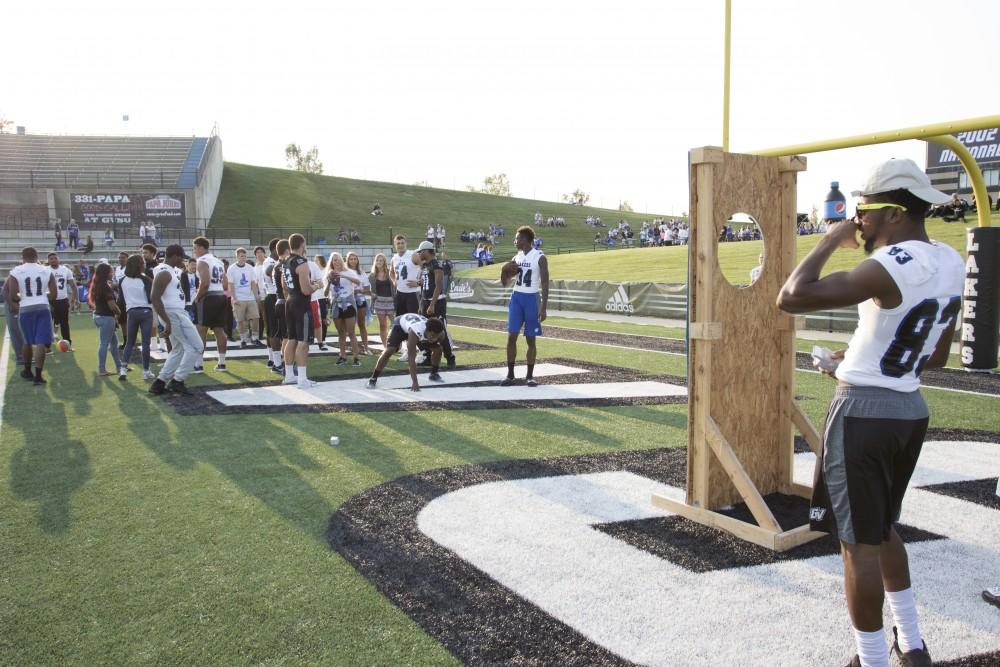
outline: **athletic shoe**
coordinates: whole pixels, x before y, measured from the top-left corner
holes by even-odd
[[[310,379],[305,379],[303,380],[298,380],[297,383],[298,387],[302,389],[309,389],[317,386],[319,383]]]
[[[432,359],[428,356],[423,359],[416,362],[417,365],[423,367],[428,367],[433,365]]]
[[[348,362],[347,358],[345,357],[339,357],[336,363],[337,366],[347,364]]]
[[[42,385],[47,383],[48,382],[44,379],[40,377],[35,377],[33,380],[33,384],[36,386]]]
[[[150,386],[148,390],[150,394],[157,395],[163,394],[166,388],[166,384],[162,379],[157,378]]]
[[[142,379],[147,381],[155,379],[155,374],[150,371],[143,371],[142,378]]]
[[[251,344],[255,347],[262,348],[267,347],[265,343],[258,339],[259,340],[255,340],[251,341]]]
[[[420,352],[414,362],[419,365],[423,364],[429,360],[430,355],[424,352]]]
[[[370,378],[368,381],[367,386],[370,390],[376,388],[377,382],[378,381],[374,378]]]
[[[241,349],[247,349],[248,345],[246,341],[244,340],[242,340],[240,345]]]
[[[200,374],[204,373],[204,369],[202,365],[198,365],[193,368],[192,373],[193,374]]]
[[[127,372],[124,368],[119,370],[119,380],[122,382],[126,382],[127,380]]]
[[[34,376],[32,372],[27,370],[22,370],[20,374],[21,377],[27,380],[33,380]]]
[[[352,363],[352,366],[356,367],[360,367],[362,365],[359,359],[355,357]]]
[[[903,653],[900,648],[898,642],[897,628],[894,625],[893,630],[894,640],[891,649],[891,653],[895,656],[902,667],[932,667],[932,661],[924,641],[922,649],[914,649]]]
[[[220,363],[216,365],[214,370],[220,372],[226,372],[226,366],[224,363]]]
[[[401,362],[407,362],[408,360],[408,354],[406,353],[402,353],[404,354],[400,354],[397,358],[396,361]]]
[[[445,382],[441,376],[438,372],[433,372],[428,375],[428,381],[441,382]]]
[[[532,378],[530,378],[526,380],[526,386],[529,387],[537,387],[538,385],[537,381]]]
[[[326,351],[328,349],[326,345],[323,343],[319,343],[318,348],[318,350],[322,351]]]
[[[267,362],[267,367],[269,368],[273,368],[274,364],[273,359],[268,359]]]
[[[455,368],[457,364],[455,356],[452,356],[447,359],[447,365],[448,369]]]
[[[281,375],[283,376],[285,372],[284,367],[285,366],[272,366],[271,368],[271,372],[277,374]]]
[[[845,667],[862,667],[859,656],[855,654],[850,662]]]
[[[508,377],[504,379],[499,383],[499,386],[512,386],[514,383],[514,378]]]
[[[982,592],[982,598],[987,602],[995,606],[1000,607],[1000,587],[993,588],[987,589]]]
[[[183,381],[179,381],[173,378],[166,387],[166,391],[177,395],[190,396],[191,394],[190,390],[188,389]]]
[[[298,382],[297,378],[293,377],[287,377],[282,380],[282,385],[294,385]]]

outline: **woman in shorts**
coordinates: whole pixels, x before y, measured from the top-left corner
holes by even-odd
[[[379,333],[383,348],[386,344],[389,331],[389,327],[395,316],[394,295],[393,285],[391,280],[386,256],[382,252],[375,256],[369,278],[370,283],[373,294],[373,308],[379,324]]]
[[[355,332],[357,314],[355,296],[355,288],[361,281],[359,276],[353,271],[347,268],[342,257],[339,253],[333,252],[330,257],[326,278],[331,296],[331,310],[334,323],[338,333],[339,357],[336,365],[342,365],[348,362],[344,355],[346,338],[350,338],[354,366],[360,366],[358,347]]]
[[[355,300],[357,325],[361,338],[361,354],[366,355],[370,354],[368,347],[367,319],[369,315],[368,298],[371,294],[371,287],[369,277],[361,270],[359,256],[355,252],[351,251],[346,254],[346,262],[347,268],[355,273],[360,281],[355,287]]]

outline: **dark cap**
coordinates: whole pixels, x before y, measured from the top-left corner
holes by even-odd
[[[184,249],[182,245],[176,244],[171,245],[167,246],[164,252],[164,257],[173,257],[178,256],[187,261],[189,258],[186,254]]]

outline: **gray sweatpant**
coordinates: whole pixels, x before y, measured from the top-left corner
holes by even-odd
[[[202,357],[204,347],[200,337],[186,310],[171,310],[166,311],[170,321],[171,331],[170,339],[171,345],[171,350],[158,376],[160,380],[167,382],[174,379],[182,383]]]

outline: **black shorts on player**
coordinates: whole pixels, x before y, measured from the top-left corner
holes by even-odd
[[[229,310],[227,298],[222,294],[211,294],[206,295],[195,304],[195,310],[196,324],[210,329],[226,327]]]
[[[311,304],[308,299],[287,299],[285,305],[286,309],[285,316],[285,323],[286,339],[302,342],[307,342],[313,334],[314,324]]]
[[[395,312],[396,316],[411,313],[419,313],[419,292],[403,292],[397,291],[394,297]]]
[[[283,329],[279,329],[276,302],[278,297],[274,294],[267,294],[263,301],[264,317],[266,324],[268,338],[281,338],[285,335]]]

